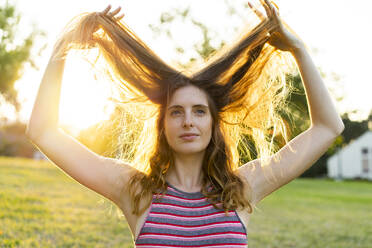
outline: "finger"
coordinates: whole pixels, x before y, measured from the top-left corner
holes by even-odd
[[[265,16],[255,7],[249,2],[248,1],[248,5],[259,18],[260,20],[264,20],[265,18]]]
[[[278,6],[271,0],[265,0],[265,1],[271,10],[272,12],[273,13],[276,7],[278,10]]]
[[[275,8],[277,7],[273,8],[273,11],[276,18],[279,18],[279,12],[277,8]]]
[[[264,0],[267,5],[270,6],[271,6],[271,2],[268,0]]]
[[[267,17],[271,18],[272,14],[272,12],[268,4],[265,2],[267,0],[260,0],[261,3],[265,9],[267,16]]]
[[[121,15],[116,18],[117,20],[121,20],[124,16],[126,14],[123,14]]]
[[[276,20],[280,22],[279,11],[278,12],[279,8],[273,1],[266,0],[264,1],[268,1],[270,4],[271,11],[273,16]]]
[[[270,2],[276,7],[277,11],[279,11],[279,8],[277,4],[273,1]]]
[[[110,3],[106,8],[106,9],[101,12],[103,15],[106,15],[110,9],[111,7]]]
[[[108,15],[112,17],[115,16],[118,12],[119,14],[119,12],[121,8],[120,5],[118,8]]]

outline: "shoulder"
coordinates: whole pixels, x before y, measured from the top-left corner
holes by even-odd
[[[129,184],[132,178],[140,179],[141,178],[146,174],[139,170],[129,163],[126,162],[119,159],[111,158],[106,157],[105,159],[107,163],[108,163],[112,164],[121,169],[118,172],[116,186],[117,184],[118,191],[117,195],[119,199],[123,199],[123,194],[127,193],[129,188]]]

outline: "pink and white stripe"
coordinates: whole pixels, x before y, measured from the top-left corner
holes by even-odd
[[[180,225],[175,224],[163,223],[149,221],[145,223],[145,227],[146,227],[165,228],[175,230],[187,231],[192,232],[214,228],[223,228],[235,226],[236,227],[240,227],[241,223],[237,221],[214,223],[199,225],[188,226]]]
[[[172,248],[206,248],[204,247],[213,248],[248,248],[248,245],[242,244],[238,244],[234,243],[230,244],[231,243],[224,243],[226,244],[208,245],[204,245],[194,246],[196,245],[190,246],[173,245],[159,244],[153,244],[147,245],[149,244],[143,245],[136,245],[136,247],[147,248],[165,248],[163,247]]]
[[[171,240],[188,241],[192,241],[209,240],[223,238],[244,238],[246,235],[244,233],[232,232],[222,232],[218,233],[200,235],[189,236],[181,235],[170,234],[152,233],[143,233],[139,239],[150,238],[153,240],[157,239],[164,240]]]

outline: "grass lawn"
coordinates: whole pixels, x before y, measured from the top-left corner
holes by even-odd
[[[0,157],[0,247],[133,247],[131,234],[125,219],[113,204],[99,195],[76,182],[62,171],[49,162],[34,161],[27,159]],[[297,179],[283,187],[266,198],[258,205],[259,209],[253,214],[248,229],[249,248],[318,247],[338,248],[343,247],[372,247],[372,183],[347,181],[337,182],[326,180]]]

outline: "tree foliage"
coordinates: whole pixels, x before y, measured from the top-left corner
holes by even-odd
[[[22,75],[25,63],[30,63],[33,68],[37,68],[34,61],[31,57],[31,50],[33,47],[36,37],[41,36],[45,36],[44,32],[34,28],[31,34],[29,34],[19,45],[17,39],[20,33],[19,23],[21,19],[21,15],[16,11],[16,7],[7,3],[3,6],[0,6],[0,92],[8,102],[12,104],[18,112],[20,109],[20,104],[17,100],[17,92],[14,88],[15,83]]]
[[[286,111],[276,110],[283,113],[282,117],[288,125],[290,136],[292,139],[310,127],[310,122],[309,113],[305,91],[300,74],[294,75],[287,75],[287,81],[294,89],[287,99],[287,106],[290,110],[290,116],[284,114]],[[222,40],[218,47],[211,45],[211,30],[204,24],[196,20],[190,16],[190,11],[188,8],[184,10],[174,10],[169,12],[163,13],[158,24],[153,24],[149,27],[158,35],[165,33],[169,38],[173,38],[169,27],[172,22],[178,19],[185,21],[191,18],[191,23],[201,30],[203,39],[201,42],[196,42],[194,47],[199,56],[203,59],[208,58],[210,54],[222,47],[226,43]],[[347,113],[342,114],[342,119],[345,125],[345,131],[339,136],[338,136],[327,152],[320,157],[306,172],[301,175],[303,177],[312,177],[323,176],[327,174],[327,159],[335,153],[339,149],[347,145],[352,140],[358,137],[368,130],[368,121],[372,124],[372,111],[368,119],[360,122],[352,121]],[[226,8],[230,16],[239,15],[239,11],[236,10],[234,6],[225,0]],[[253,155],[252,158],[256,158],[255,153],[256,149],[249,136],[247,136],[244,142],[248,143]],[[282,137],[274,137],[274,141],[280,146],[284,145]],[[338,74],[332,73],[332,81],[339,81]],[[184,53],[183,47],[177,47],[175,52]],[[323,78],[327,76],[320,68],[318,68]],[[336,97],[336,101],[341,101],[344,96]],[[247,162],[246,158],[242,158],[242,163]],[[191,58],[190,61],[191,62],[198,58]],[[186,67],[190,64],[185,64],[184,67]],[[247,5],[243,7],[247,8]]]
[[[173,36],[170,26],[176,19],[182,21],[191,20],[191,24],[198,28],[202,33],[203,40],[195,43],[194,48],[201,59],[206,59],[211,54],[222,47],[226,43],[222,40],[218,45],[213,46],[211,41],[213,36],[210,29],[203,23],[190,16],[190,8],[183,9],[185,10],[175,9],[164,13],[160,16],[158,25],[157,23],[149,25],[154,34],[158,36],[164,34],[172,40]],[[285,122],[288,124],[289,134],[292,139],[310,127],[310,122],[308,106],[304,86],[300,74],[294,75],[287,75],[287,81],[295,90],[288,96],[287,103],[287,108],[289,108],[290,116],[285,115],[286,111],[278,110]],[[360,122],[351,121],[347,113],[342,115],[342,119],[345,125],[345,131],[339,136],[338,136],[327,152],[320,157],[306,172],[301,175],[303,177],[312,177],[325,176],[327,172],[327,159],[334,154],[337,150],[346,145],[353,139],[358,137],[368,130],[368,121],[372,122],[372,111],[368,119]],[[82,131],[78,137],[80,141],[97,153],[105,156],[114,157],[115,153],[111,148],[116,141],[115,137],[120,134],[112,133],[115,123],[103,121],[87,129]],[[248,144],[252,152],[252,159],[256,158],[255,153],[256,149],[249,136],[247,136],[244,141]],[[283,137],[274,137],[274,141],[281,147],[284,143]],[[232,5],[228,5],[229,14],[234,15],[237,13]],[[185,49],[177,46],[175,52],[183,54]],[[184,64],[183,67],[188,67],[192,62],[199,58],[194,57],[190,59],[190,64]],[[318,68],[323,78],[327,76]],[[120,112],[113,112],[112,118]],[[246,158],[242,158],[242,163],[247,162]],[[342,98],[335,99],[339,101],[343,99]]]

